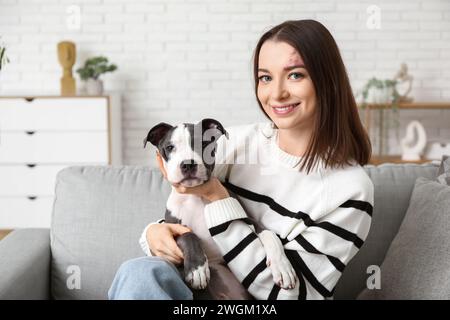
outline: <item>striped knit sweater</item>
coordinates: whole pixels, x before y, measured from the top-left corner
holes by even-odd
[[[221,138],[217,149],[215,174],[236,197],[232,197],[210,203],[205,208],[205,221],[228,266],[255,299],[329,299],[333,297],[335,287],[346,266],[361,247],[369,232],[373,205],[373,184],[362,167],[357,164],[337,169],[324,169],[320,162],[309,175],[299,170],[298,162],[301,158],[290,155],[279,148],[277,144],[277,130],[267,123],[263,123],[229,128],[230,139]],[[263,245],[255,233],[255,229],[248,218],[252,218],[261,228],[273,231],[283,243],[286,255],[294,268],[299,279],[295,288],[291,290],[282,289],[274,284],[270,269],[266,265],[266,255]],[[147,254],[151,255],[145,236],[146,227],[140,239],[141,246]]]

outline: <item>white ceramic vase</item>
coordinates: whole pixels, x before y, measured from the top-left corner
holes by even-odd
[[[393,87],[387,87],[379,88],[371,87],[368,92],[367,100],[366,98],[367,103],[380,104],[390,103],[392,98],[393,92]]]
[[[103,81],[99,79],[95,80],[96,79],[88,79],[86,83],[86,91],[88,95],[97,96],[99,96],[103,94]]]

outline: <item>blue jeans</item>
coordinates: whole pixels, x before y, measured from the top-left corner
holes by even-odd
[[[184,282],[180,273],[175,265],[165,259],[158,257],[141,257],[134,259],[128,260],[121,265],[116,274],[108,293],[109,300],[193,300],[193,293]]]

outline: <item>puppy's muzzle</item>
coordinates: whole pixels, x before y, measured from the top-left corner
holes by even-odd
[[[180,167],[181,173],[185,176],[194,176],[196,173],[198,168],[198,164],[193,160],[192,159],[190,160],[185,160],[180,163]]]

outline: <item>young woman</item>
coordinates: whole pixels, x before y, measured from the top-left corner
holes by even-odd
[[[271,121],[267,124],[256,124],[228,129],[232,143],[222,138],[222,143],[234,146],[226,150],[225,159],[217,159],[215,178],[200,186],[191,188],[176,186],[178,192],[196,194],[210,201],[205,210],[205,219],[209,229],[219,225],[228,225],[225,230],[213,236],[223,255],[233,250],[234,258],[227,265],[255,299],[328,299],[333,297],[335,287],[346,266],[363,244],[369,232],[373,202],[373,184],[362,168],[370,159],[371,145],[360,121],[348,77],[337,46],[330,32],[319,22],[311,20],[285,21],[265,33],[257,44],[254,57],[255,91],[260,108]],[[173,238],[189,230],[181,225],[152,223],[144,231],[141,243],[147,254],[153,256],[128,261],[119,269],[109,293],[111,299],[192,299],[193,295],[174,266],[182,262],[183,257]],[[270,266],[266,266],[264,246],[256,236],[251,243],[244,240],[254,230],[245,222],[247,217],[255,219],[266,229],[273,231],[284,246],[285,252],[296,272],[298,280],[294,289],[282,289],[274,283]],[[243,144],[258,147],[257,161],[253,164],[234,164],[229,160],[246,151]],[[239,201],[231,197],[223,184],[238,195]]]

